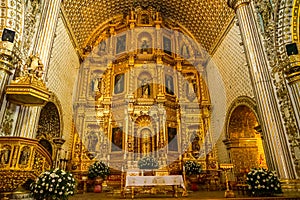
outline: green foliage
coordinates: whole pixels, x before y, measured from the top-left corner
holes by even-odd
[[[249,195],[254,196],[272,196],[275,194],[281,194],[282,192],[281,185],[276,173],[262,168],[257,169],[255,168],[256,169],[251,169],[251,170],[247,175],[247,181],[249,193]]]
[[[138,162],[138,167],[141,169],[157,169],[159,168],[159,164],[157,160],[155,158],[151,157],[145,157],[141,158]]]
[[[110,176],[110,170],[108,166],[102,161],[98,161],[94,163],[89,167],[88,176],[89,178],[102,177],[104,180],[109,174]]]
[[[30,188],[34,198],[38,200],[47,199],[62,200],[60,199],[64,200],[68,198],[68,196],[74,195],[74,193],[76,186],[75,180],[73,176],[70,172],[66,172],[63,170],[57,168],[55,169],[51,169],[50,171],[46,171],[41,174],[35,181],[31,183]]]
[[[194,161],[186,161],[184,164],[185,171],[187,176],[193,175],[197,175],[201,173],[202,169],[202,168],[201,164],[198,163]]]

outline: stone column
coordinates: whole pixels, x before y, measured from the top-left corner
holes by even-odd
[[[278,173],[281,179],[296,179],[296,173],[289,148],[288,141],[282,124],[283,122],[280,116],[279,110],[275,95],[274,89],[272,85],[272,81],[268,69],[269,68],[261,39],[258,29],[253,10],[250,3],[251,0],[228,0],[228,5],[235,10],[238,21],[245,50],[246,57],[248,62],[251,79],[258,107],[258,111],[263,132],[266,144],[270,153],[267,156],[268,167],[272,170],[276,170]]]

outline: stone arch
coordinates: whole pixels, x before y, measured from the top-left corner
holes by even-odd
[[[49,152],[53,159],[56,159],[57,149],[56,145],[54,141],[55,139],[64,137],[63,136],[63,128],[62,111],[62,107],[57,97],[54,93],[51,93],[49,100],[49,101],[41,110],[38,123],[38,128],[36,136],[36,139],[38,139],[40,144]]]
[[[252,111],[256,118],[257,119],[259,119],[257,112],[256,106],[256,102],[251,98],[246,96],[240,96],[232,103],[228,110],[228,113],[225,120],[226,124],[226,132],[225,137],[228,138],[229,138],[229,133],[228,126],[229,128],[230,119],[233,114],[234,111],[240,106],[245,106]]]
[[[256,109],[256,104],[254,100],[246,96],[241,96],[236,99],[232,104],[229,109],[228,114],[226,118],[226,138],[224,141],[228,151],[230,160],[235,166],[235,172],[238,177],[244,177],[249,170],[254,167],[260,167],[267,168],[265,156],[261,138],[261,135],[255,130],[259,125],[258,117]]]
[[[51,93],[49,101],[42,109],[40,115],[38,124],[38,128],[36,137],[37,139],[41,139],[43,138],[52,141],[54,137],[55,138],[62,138],[63,134],[62,108],[60,103],[57,97],[52,93]]]

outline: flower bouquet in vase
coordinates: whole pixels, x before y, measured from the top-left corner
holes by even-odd
[[[69,196],[74,195],[74,193],[76,186],[75,180],[73,176],[70,172],[66,172],[63,170],[56,168],[58,169],[54,169],[47,171],[46,171],[39,175],[39,176],[35,181],[31,183],[30,188],[30,190],[34,198],[38,200],[47,199],[51,199],[58,200],[62,199],[64,200],[68,199]]]
[[[96,162],[92,164],[89,168],[88,173],[88,177],[92,179],[95,179],[95,183],[94,192],[102,192],[102,185],[104,178],[105,180],[107,176],[110,175],[110,170],[108,166],[102,161],[96,161]]]
[[[193,191],[197,191],[198,189],[197,182],[198,184],[198,175],[201,173],[202,169],[201,164],[200,164],[195,161],[186,161],[183,166],[186,177],[187,175],[191,184],[191,188]]]
[[[281,184],[276,174],[276,172],[267,170],[262,168],[257,169],[256,168],[252,169],[251,170],[247,175],[248,192],[250,196],[273,196],[276,194],[280,194],[282,193]]]

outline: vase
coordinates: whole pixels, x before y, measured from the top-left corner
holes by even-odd
[[[189,180],[191,184],[191,190],[194,191],[198,191],[198,179],[197,175],[190,175],[189,178]]]
[[[102,188],[103,178],[101,177],[96,177],[95,181],[94,192],[95,193],[101,193],[102,192]]]

